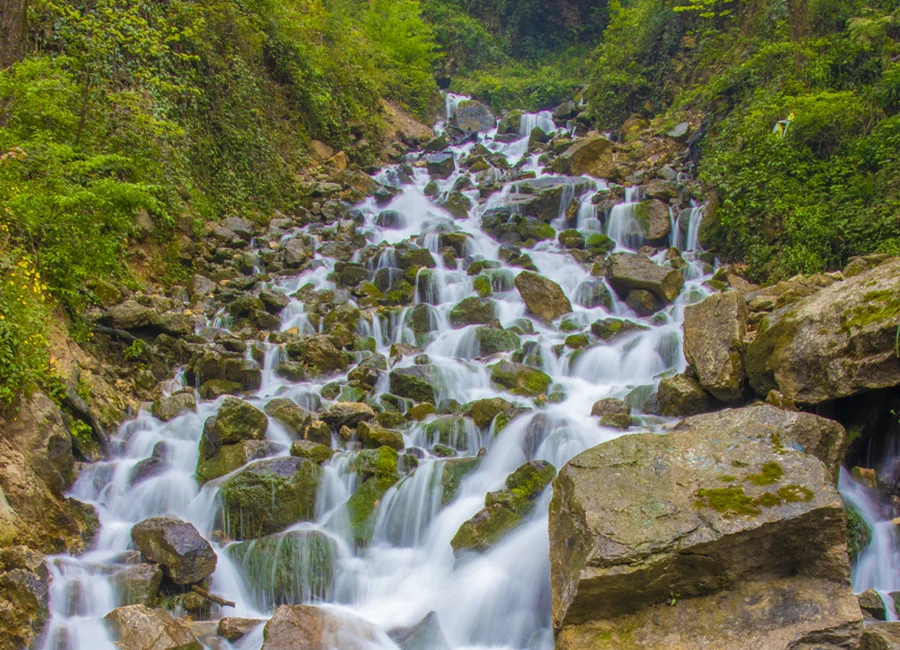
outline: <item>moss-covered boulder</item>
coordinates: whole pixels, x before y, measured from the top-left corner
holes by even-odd
[[[155,563],[143,562],[137,565],[128,567],[117,572],[110,577],[110,582],[116,594],[116,602],[121,606],[140,604],[148,606],[152,606],[156,601],[163,578],[163,573],[160,567]]]
[[[163,421],[169,421],[183,414],[196,411],[196,399],[192,390],[183,390],[166,397],[164,397],[154,402],[151,408],[151,414],[155,417]]]
[[[499,397],[487,398],[467,403],[462,409],[462,413],[472,418],[477,427],[484,429],[490,426],[496,416],[502,413],[509,413],[519,409],[516,405],[509,401]]]
[[[450,153],[434,153],[426,156],[425,159],[428,173],[434,178],[446,179],[455,171],[456,167],[454,156]]]
[[[563,315],[572,312],[572,307],[568,298],[558,284],[536,273],[529,271],[523,271],[515,278],[515,285],[519,292],[529,311],[545,321],[550,322]]]
[[[591,411],[591,416],[599,418],[601,426],[606,426],[621,429],[626,429],[630,427],[632,423],[631,408],[629,404],[623,400],[612,398],[606,398],[598,401],[594,404]]]
[[[170,517],[154,517],[135,524],[131,531],[131,538],[137,548],[145,558],[161,566],[166,576],[175,584],[188,585],[197,583],[212,574],[217,564],[217,557],[210,544],[198,532],[192,524]]]
[[[310,377],[326,376],[346,371],[348,367],[348,358],[335,344],[331,337],[324,335],[316,335],[301,338],[300,340],[286,344],[285,349],[292,360],[303,363]]]
[[[386,357],[382,354],[378,353],[374,353],[363,360],[354,368],[348,374],[348,380],[352,382],[357,382],[359,385],[367,387],[374,387],[380,378],[387,370],[388,366]],[[414,311],[420,307],[428,308],[428,305],[417,305]]]
[[[395,470],[391,473],[379,469],[374,475],[363,482],[346,503],[353,538],[356,544],[361,546],[368,544],[374,532],[377,515],[377,509],[386,493],[402,476]]]
[[[664,244],[671,231],[671,218],[668,205],[657,199],[642,200],[635,208],[635,218],[641,229],[644,240],[654,245],[660,245]]]
[[[646,325],[632,321],[614,318],[607,318],[603,319],[599,319],[590,325],[592,334],[601,340],[608,342],[612,342],[620,337],[651,329]]]
[[[450,310],[449,315],[449,319],[452,326],[457,328],[475,324],[488,324],[497,319],[496,305],[494,301],[489,299],[482,299],[474,297],[470,297],[464,299]]]
[[[612,288],[624,299],[634,290],[643,290],[652,294],[665,305],[673,302],[680,292],[684,284],[684,280],[681,274],[674,269],[658,265],[648,258],[641,255],[626,253],[620,253],[611,256],[608,261],[607,280]]]
[[[357,434],[360,441],[366,448],[377,448],[384,446],[392,448],[399,451],[405,447],[402,435],[398,432],[374,423],[366,422],[361,422],[357,428]]]
[[[337,402],[320,414],[321,420],[328,424],[333,430],[340,430],[341,427],[346,426],[351,428],[356,427],[359,423],[369,421],[374,419],[375,413],[372,407],[367,404],[359,402]]]
[[[556,230],[550,225],[532,217],[528,217],[518,222],[517,231],[523,241],[533,240],[538,241],[551,240],[556,238]]]
[[[221,446],[232,444],[247,440],[262,440],[268,428],[268,420],[265,414],[247,402],[236,397],[226,396],[216,414],[205,421],[200,443],[200,460],[206,460],[212,457]]]
[[[477,457],[475,458],[453,458],[442,461],[441,480],[442,490],[441,505],[446,505],[452,502],[456,497],[463,480],[480,466],[482,458]]]
[[[715,409],[717,404],[713,397],[706,392],[693,375],[693,373],[687,372],[681,374],[664,378],[660,381],[657,393],[657,398],[660,414],[673,417],[694,415],[711,411]]]
[[[462,451],[468,448],[469,438],[469,421],[465,417],[448,415],[439,417],[426,425],[423,430],[430,445],[441,444]]]
[[[218,448],[212,456],[205,460],[199,460],[195,476],[200,485],[225,475],[236,470],[252,461],[276,454],[280,450],[277,444],[268,441],[246,440],[234,444],[224,445]]]
[[[291,443],[290,455],[299,458],[306,458],[318,463],[324,463],[331,459],[335,451],[325,445],[307,440],[298,440]]]
[[[700,302],[686,307],[684,315],[684,335],[683,348],[685,356],[695,372],[700,384],[717,399],[724,402],[734,402],[743,395],[744,381],[743,348],[747,327],[748,312],[743,296],[736,291],[712,295]]]
[[[279,605],[316,600],[328,601],[332,598],[337,550],[336,542],[324,532],[317,530],[296,530],[229,545],[225,550],[241,571],[255,605],[263,610]]]
[[[583,249],[585,246],[585,238],[579,231],[572,229],[568,230],[562,231],[558,234],[558,241],[564,248],[573,249]]]
[[[500,327],[480,326],[476,329],[475,335],[478,343],[479,356],[487,356],[501,352],[507,352],[515,350],[519,348],[521,344],[521,340],[515,332]]]
[[[584,281],[580,284],[576,290],[574,300],[576,305],[591,309],[602,306],[608,310],[612,308],[613,301],[611,292],[602,279],[598,278]]]
[[[800,404],[814,404],[900,384],[900,365],[896,357],[896,337],[900,321],[900,261],[891,261],[854,277],[831,285],[773,312],[762,321],[758,334],[747,350],[745,360],[746,374],[757,395],[766,396],[770,390],[778,390],[788,399]]]
[[[435,402],[435,388],[438,384],[440,377],[439,373],[432,365],[417,365],[409,367],[394,369],[390,374],[390,389],[393,394],[411,399],[417,402]]]
[[[385,476],[390,477],[396,474],[399,456],[396,450],[390,447],[384,446],[376,449],[362,450],[353,457],[350,464],[350,469],[357,474],[361,483],[374,476]]]
[[[470,132],[486,132],[492,130],[497,124],[496,118],[490,108],[486,105],[475,100],[464,100],[459,103],[451,120],[452,124],[463,131]]]
[[[553,162],[552,168],[556,173],[570,174],[574,176],[587,175],[606,180],[616,180],[619,176],[613,154],[613,145],[611,141],[599,135],[594,135],[577,141]]]
[[[836,648],[860,638],[861,616],[850,586],[842,503],[833,482],[833,473],[819,460],[747,425],[729,427],[699,415],[665,436],[642,434],[623,436],[582,453],[567,464],[556,479],[549,513],[553,626],[568,648],[714,647],[734,649],[752,647],[798,647],[826,632]],[[683,608],[691,615],[670,612]]]
[[[845,503],[845,512],[847,523],[848,554],[851,563],[855,562],[860,553],[866,549],[871,542],[872,532],[873,532],[859,511],[851,503]]]
[[[546,393],[552,382],[550,376],[543,372],[534,368],[514,362],[503,361],[491,367],[491,379],[494,384],[516,395],[535,397]]]
[[[322,471],[318,464],[305,458],[289,457],[278,457],[254,462],[227,480],[221,487],[223,525],[228,535],[237,540],[249,539],[278,532],[299,521],[312,521],[315,516],[316,495]]]
[[[461,192],[455,190],[448,193],[447,197],[439,203],[441,207],[448,211],[455,219],[464,219],[468,217],[468,212],[472,207],[472,201],[466,195]]]
[[[291,399],[282,397],[270,400],[264,407],[264,412],[283,426],[291,436],[296,437],[302,436],[303,432],[312,421],[312,417],[311,413],[297,404]]]

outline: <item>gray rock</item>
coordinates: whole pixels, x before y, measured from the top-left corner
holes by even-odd
[[[246,440],[262,440],[268,428],[268,420],[264,413],[245,401],[231,396],[226,396],[216,414],[206,420],[200,442],[201,460],[209,459],[222,445],[234,444]]]
[[[154,402],[151,408],[151,412],[153,416],[163,421],[168,421],[185,413],[196,411],[196,399],[192,391],[185,390],[160,399]]]
[[[515,285],[527,307],[529,311],[545,321],[550,322],[567,313],[571,313],[572,309],[570,301],[558,284],[531,271],[523,271],[515,278]]]
[[[686,358],[694,370],[701,385],[717,399],[726,402],[732,402],[742,398],[744,385],[743,344],[747,329],[748,313],[743,296],[735,291],[725,293],[713,294],[701,302],[685,307],[683,350]]]
[[[123,650],[202,650],[203,646],[196,640],[189,627],[177,621],[165,612],[138,604],[117,608],[105,616],[104,621],[110,631],[116,645]]]
[[[132,527],[131,538],[144,557],[160,565],[167,577],[177,584],[183,585],[196,584],[214,572],[218,558],[209,543],[201,537],[193,525],[171,517],[154,517],[140,522]]]
[[[142,563],[136,566],[129,567],[118,572],[111,577],[110,581],[116,591],[118,604],[124,606],[141,604],[152,607],[157,597],[163,576],[163,572],[158,565],[149,563]]]
[[[451,119],[451,123],[458,128],[468,132],[484,132],[492,130],[497,124],[495,116],[489,107],[481,103],[474,100],[465,100],[458,104],[454,115]]]
[[[607,279],[614,290],[623,298],[627,296],[629,292],[636,289],[649,291],[666,304],[671,303],[678,296],[684,283],[683,277],[676,270],[660,266],[643,256],[629,253],[622,253],[610,256]]]

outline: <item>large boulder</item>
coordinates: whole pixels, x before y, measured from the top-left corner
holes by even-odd
[[[347,357],[335,344],[330,337],[323,335],[307,336],[284,347],[291,359],[303,363],[311,376],[324,376],[346,371],[349,365]]]
[[[900,650],[900,623],[896,622],[881,622],[867,625],[866,629],[862,637],[862,641],[859,650]]]
[[[163,421],[169,421],[182,414],[196,411],[196,399],[192,391],[185,390],[160,399],[154,402],[151,408],[151,412],[153,416]]]
[[[298,521],[312,521],[315,515],[316,494],[322,470],[318,464],[308,459],[293,457],[279,457],[254,462],[225,481],[221,489],[223,511],[223,521],[227,534],[234,539],[241,540],[279,532]]]
[[[668,205],[657,199],[651,199],[639,203],[635,208],[635,219],[640,227],[645,241],[658,245],[664,244],[671,231],[671,218]]]
[[[519,292],[529,311],[545,321],[550,322],[563,315],[572,312],[572,307],[568,298],[558,284],[536,273],[529,271],[523,271],[515,278],[515,285]]]
[[[279,605],[315,600],[328,601],[333,597],[334,567],[337,556],[337,546],[334,540],[324,532],[316,530],[295,530],[253,540],[232,544],[227,547],[227,553],[241,570],[255,605],[263,610]]]
[[[454,115],[451,119],[451,123],[458,128],[467,132],[484,132],[492,130],[497,124],[495,116],[489,107],[475,100],[464,100],[457,105]]]
[[[217,562],[217,557],[210,544],[198,532],[192,524],[170,517],[154,517],[135,524],[131,531],[132,540],[143,556],[161,566],[166,576],[175,584],[188,585],[197,583],[213,573]]]
[[[195,475],[198,482],[203,484],[232,472],[252,461],[274,455],[279,452],[279,446],[273,442],[261,440],[246,440],[235,444],[223,445],[208,459],[199,461]]]
[[[409,367],[394,369],[390,374],[390,391],[396,395],[408,398],[418,402],[435,402],[435,388],[439,379],[439,372],[432,365],[418,365]]]
[[[50,617],[50,590],[51,576],[41,554],[25,546],[13,546],[0,550],[0,603],[4,603],[0,608],[0,649],[5,650],[17,650],[35,647],[40,640],[44,628]]]
[[[449,315],[449,319],[452,326],[456,328],[474,324],[489,324],[497,318],[496,304],[493,300],[487,299],[481,299],[474,297],[469,297],[464,299],[450,310]]]
[[[516,395],[535,397],[546,393],[552,382],[551,377],[542,371],[522,364],[507,361],[503,361],[491,367],[491,379],[494,384]]]
[[[202,646],[193,635],[189,627],[177,621],[164,611],[156,610],[139,604],[114,609],[104,619],[116,645],[123,650],[202,650]]]
[[[362,422],[374,419],[375,413],[372,407],[364,403],[358,402],[337,402],[320,415],[322,421],[326,422],[329,426],[336,430],[340,430],[342,426],[354,427]]]
[[[236,397],[226,396],[215,416],[208,418],[205,423],[200,443],[200,450],[201,460],[206,460],[210,458],[224,445],[234,444],[247,440],[262,440],[268,428],[268,420],[265,414],[250,404]]]
[[[484,357],[503,352],[508,352],[518,349],[521,345],[521,341],[519,337],[515,332],[500,327],[478,326],[475,332],[475,337],[478,344],[478,355]]]
[[[718,426],[700,417],[689,419],[669,435],[641,434],[625,436],[590,449],[573,459],[555,480],[550,512],[552,615],[559,649],[711,648],[852,648],[861,633],[861,615],[850,587],[843,508],[829,469],[819,460],[749,426]]]
[[[762,321],[758,335],[748,348],[745,359],[746,372],[751,385],[758,395],[765,396],[772,390],[778,390],[787,398],[801,404],[814,404],[900,384],[900,364],[896,356],[896,338],[900,320],[900,260],[894,260],[842,282],[838,282],[777,310]]]
[[[131,566],[120,571],[111,576],[110,581],[115,590],[118,604],[123,605],[133,605],[138,604],[150,606],[156,601],[163,578],[163,572],[157,564],[145,562],[135,566]]]
[[[357,426],[357,433],[360,441],[365,447],[375,449],[385,446],[392,448],[399,451],[404,448],[405,444],[402,435],[396,431],[386,428],[374,423],[362,422]]]
[[[735,291],[714,294],[700,302],[686,307],[684,317],[684,353],[687,360],[692,366],[701,385],[717,399],[724,402],[734,402],[742,396],[744,383],[743,353],[743,341],[746,334],[748,313],[743,296]]]
[[[496,416],[502,413],[512,413],[517,409],[516,405],[500,397],[486,398],[468,403],[462,408],[462,413],[472,418],[476,426],[483,429],[489,427],[494,420]]]
[[[681,374],[664,378],[660,381],[657,392],[657,398],[660,414],[672,417],[696,415],[714,410],[716,402],[700,385],[692,373],[686,372]]]
[[[312,415],[305,409],[301,407],[292,400],[284,397],[271,399],[264,407],[265,413],[282,425],[292,437],[297,438],[301,437],[306,428],[312,421]]]
[[[370,624],[349,614],[307,605],[283,605],[277,608],[274,615],[265,626],[262,650],[366,650],[374,645],[374,641],[384,639],[386,635]]]
[[[616,180],[619,175],[614,159],[612,142],[606,138],[599,135],[593,135],[578,141],[570,147],[554,161],[552,168],[559,173],[575,175],[589,175],[599,179]]]
[[[651,293],[666,304],[673,302],[678,295],[684,284],[684,279],[680,273],[674,269],[657,265],[649,259],[641,255],[626,253],[622,253],[610,256],[607,274],[607,279],[611,286],[622,298],[626,298],[629,293],[634,290],[644,290]]]

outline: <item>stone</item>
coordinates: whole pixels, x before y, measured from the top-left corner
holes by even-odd
[[[323,142],[316,139],[310,140],[310,152],[318,162],[323,162],[328,160],[334,156],[334,149]]]
[[[863,634],[859,650],[900,650],[900,623],[896,622],[882,622],[867,625]]]
[[[330,448],[332,439],[331,427],[326,423],[320,420],[313,420],[306,429],[303,436],[304,440],[310,441],[321,444]]]
[[[259,298],[268,312],[274,314],[280,313],[288,305],[290,301],[289,297],[283,293],[271,290],[264,290],[259,293]]]
[[[167,461],[168,451],[167,444],[163,441],[155,443],[151,456],[140,461],[132,468],[129,477],[129,485],[134,486],[145,480],[164,474],[170,468]]]
[[[763,397],[771,390],[778,390],[788,399],[800,404],[810,405],[900,384],[900,365],[897,361],[895,347],[897,330],[900,325],[900,260],[886,263],[841,282],[837,282],[776,310],[763,319],[757,336],[747,349],[745,357],[746,374],[755,392]]]
[[[286,344],[285,349],[291,359],[303,362],[307,367],[312,376],[327,376],[346,371],[349,364],[346,355],[337,348],[331,338],[325,335],[307,336],[298,341]]]
[[[292,399],[282,397],[273,399],[266,403],[264,409],[265,413],[282,425],[292,437],[297,438],[301,436],[306,428],[312,421],[312,415],[305,409],[296,404]]]
[[[0,550],[0,646],[5,650],[19,650],[23,648],[38,647],[47,622],[50,617],[50,573],[41,555],[28,547],[18,545]]]
[[[235,543],[228,546],[226,552],[245,578],[246,584],[255,605],[264,610],[280,604],[313,600],[328,601],[333,598],[335,571],[335,564],[338,556],[337,543],[327,533],[316,530],[295,530],[248,541]]]
[[[378,448],[382,446],[386,446],[399,451],[404,448],[405,444],[402,435],[397,432],[379,425],[366,422],[361,422],[357,427],[357,435],[364,446],[368,448]]]
[[[432,611],[426,617],[413,627],[393,629],[388,632],[388,636],[398,645],[401,650],[451,650],[451,646],[442,629],[436,613]]]
[[[233,539],[242,540],[280,532],[289,526],[300,521],[312,521],[315,516],[316,493],[322,472],[321,467],[316,463],[304,458],[288,457],[278,457],[253,462],[227,480],[221,487],[223,515],[226,532]]]
[[[115,609],[103,618],[110,632],[116,645],[123,650],[202,650],[203,646],[195,638],[189,627],[177,621],[165,612],[138,604]]]
[[[522,364],[507,361],[503,361],[491,367],[491,379],[493,383],[513,394],[525,396],[535,397],[545,394],[552,383],[552,379],[546,373]]]
[[[262,650],[366,650],[372,646],[379,635],[379,631],[370,624],[348,613],[339,613],[335,610],[326,610],[310,605],[282,605],[276,609],[274,616],[266,623]]]
[[[676,426],[676,430],[690,430],[697,433],[711,436],[717,433],[736,435],[740,434],[770,441],[779,452],[789,449],[802,451],[820,460],[828,469],[836,484],[842,462],[848,443],[848,437],[844,427],[835,421],[809,413],[781,409],[767,404],[758,404],[748,407],[727,409],[687,418]]]
[[[357,382],[362,385],[374,388],[380,378],[388,368],[387,360],[383,354],[375,353],[362,361],[352,370],[348,374],[348,380],[352,382]],[[412,310],[415,315],[420,307],[429,308],[425,305],[418,305]]]
[[[614,159],[611,141],[599,135],[594,135],[577,141],[553,162],[552,168],[556,173],[570,174],[574,176],[587,175],[606,180],[616,180],[619,176]]]
[[[701,386],[721,402],[733,402],[742,398],[744,385],[743,342],[747,332],[748,313],[745,302],[740,293],[733,291],[711,295],[699,303],[686,306],[684,314],[684,335],[683,348],[685,357],[694,370]]]
[[[450,213],[455,219],[464,219],[468,217],[468,213],[472,206],[472,201],[464,194],[455,190],[449,193],[446,199],[439,202],[439,205]]]
[[[377,508],[386,493],[400,478],[400,474],[396,471],[397,463],[396,451],[389,457],[394,462],[379,462],[374,475],[363,482],[346,503],[353,538],[356,545],[361,547],[367,545],[374,533]]]
[[[859,606],[865,617],[878,621],[885,621],[887,618],[887,606],[878,592],[873,589],[869,589],[861,593],[856,596]]]
[[[226,617],[219,620],[217,627],[217,634],[221,637],[232,643],[242,638],[248,633],[266,621],[262,619],[257,619],[233,617]]]
[[[165,421],[169,421],[183,414],[196,411],[196,399],[192,391],[181,391],[174,394],[162,398],[154,402],[151,408],[151,414],[158,419]]]
[[[517,409],[516,405],[500,397],[487,398],[468,403],[462,408],[462,413],[472,418],[476,426],[483,429],[488,428],[493,422],[497,415],[504,413],[509,413]]]
[[[217,556],[208,542],[203,539],[192,524],[170,517],[154,517],[140,522],[132,527],[131,538],[142,555],[152,562],[159,564],[168,578],[177,585],[188,585],[197,583],[213,573],[217,562]]]
[[[593,406],[591,412],[591,416],[600,418],[600,425],[621,429],[626,429],[630,427],[632,423],[631,408],[624,400],[612,398],[598,400]]]
[[[571,303],[561,288],[558,284],[531,271],[523,271],[515,278],[515,285],[527,307],[529,311],[545,321],[550,322],[563,315],[572,312]]]
[[[515,332],[498,327],[480,326],[476,328],[475,336],[478,346],[478,356],[484,357],[503,352],[507,352],[515,350],[519,348],[521,344],[521,340]]]
[[[672,138],[679,142],[686,142],[691,128],[688,122],[679,123],[666,133],[667,136]]]
[[[671,232],[671,218],[668,206],[657,198],[639,202],[635,209],[635,218],[640,227],[645,241],[662,245]]]
[[[393,394],[411,399],[417,402],[435,402],[435,394],[434,389],[439,376],[435,368],[429,365],[418,365],[416,366],[394,369],[390,374],[390,389]]]
[[[588,450],[567,463],[556,480],[549,513],[553,625],[564,648],[779,648],[800,647],[826,633],[833,647],[848,647],[860,635],[861,617],[850,587],[843,506],[834,484],[834,474],[822,462],[744,424],[729,429],[703,415],[688,419],[668,435],[640,434],[624,436]]]
[[[626,305],[633,310],[636,315],[640,317],[648,317],[663,309],[666,304],[650,291],[643,289],[633,289],[629,291],[625,300]]]
[[[557,237],[560,244],[562,247],[570,249],[583,249],[585,246],[585,237],[577,230],[571,229],[559,232]]]
[[[139,605],[152,606],[158,595],[163,576],[163,572],[158,565],[150,563],[142,563],[136,566],[126,568],[111,576],[110,581],[116,592],[117,602],[122,606]]]
[[[686,416],[709,412],[716,408],[716,401],[701,386],[691,373],[683,373],[675,376],[663,378],[660,382],[657,392],[660,414],[671,417]]]
[[[486,132],[494,129],[497,124],[496,118],[490,108],[480,102],[473,100],[464,100],[457,105],[455,112],[451,120],[451,124],[464,131],[469,132]]]
[[[464,479],[473,472],[480,466],[482,460],[479,456],[475,458],[454,458],[442,461],[443,467],[441,472],[442,496],[441,502],[442,506],[446,506],[454,500]]]
[[[574,300],[577,305],[590,309],[602,306],[609,310],[612,309],[613,300],[611,292],[603,280],[599,279],[591,279],[581,282],[576,290]]]
[[[631,290],[642,289],[650,292],[666,304],[673,302],[680,292],[684,284],[684,279],[678,271],[657,265],[649,259],[641,255],[626,253],[621,253],[610,256],[608,263],[607,279],[613,289],[624,299]]]
[[[603,319],[599,319],[590,325],[592,334],[601,340],[611,342],[623,336],[649,330],[648,326],[631,321],[614,318],[607,318]]]
[[[200,443],[201,460],[208,460],[223,445],[233,444],[246,440],[262,440],[268,428],[268,420],[265,414],[250,404],[236,397],[226,396],[215,415],[205,421]]]
[[[451,153],[434,153],[426,156],[426,165],[428,173],[433,177],[446,179],[455,171],[456,167],[454,157]]]
[[[488,324],[496,320],[496,303],[492,300],[473,297],[469,297],[464,299],[450,310],[449,315],[450,324],[455,328],[463,327],[474,324]]]
[[[364,403],[352,402],[338,402],[331,406],[328,410],[320,414],[321,420],[328,424],[333,430],[338,430],[343,426],[354,427],[362,422],[374,419],[375,413],[372,407]]]
[[[201,485],[230,473],[253,461],[277,454],[280,450],[277,444],[269,441],[251,440],[247,440],[219,447],[214,454],[207,459],[198,462],[195,478]]]
[[[290,455],[296,457],[309,459],[317,463],[323,463],[331,459],[334,453],[331,447],[315,442],[308,440],[297,440],[291,443]]]

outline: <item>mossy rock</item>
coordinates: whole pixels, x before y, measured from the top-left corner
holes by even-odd
[[[467,422],[466,417],[456,416],[442,416],[427,424],[423,430],[429,442],[433,444],[438,443],[449,446],[461,451],[467,449],[469,440]]]
[[[428,402],[424,402],[411,407],[406,411],[405,416],[408,420],[415,421],[422,421],[428,416],[436,412],[434,405]]]
[[[252,440],[221,446],[213,456],[204,461],[199,462],[196,471],[196,479],[201,485],[207,482],[230,473],[252,461],[273,455],[278,452],[278,446],[272,442]]]
[[[476,339],[479,345],[479,352],[480,356],[487,356],[501,352],[505,352],[516,350],[521,344],[519,337],[512,331],[501,328],[497,328],[486,326],[481,326],[476,329]]]
[[[493,290],[490,278],[486,275],[478,275],[473,280],[473,288],[480,298],[488,298],[493,294]]]
[[[396,474],[399,456],[396,449],[386,446],[375,449],[369,449],[361,451],[352,458],[350,465],[351,470],[357,473],[362,482],[374,476],[390,477]]]
[[[508,476],[505,483],[507,489],[488,493],[485,502],[486,508],[499,504],[519,515],[525,517],[533,511],[536,500],[557,475],[557,471],[553,465],[545,461],[538,460],[525,463],[514,472]]]
[[[844,510],[847,520],[847,530],[848,552],[851,563],[855,562],[860,553],[866,549],[871,541],[872,531],[858,511],[852,504],[845,502],[844,506]]]
[[[396,369],[390,373],[390,388],[392,393],[401,397],[405,397],[418,402],[435,402],[435,386],[439,384],[439,373],[432,365],[417,365],[409,367]]]
[[[463,300],[451,309],[449,313],[449,318],[450,322],[453,327],[462,327],[475,324],[488,324],[496,320],[497,314],[496,305],[493,300],[470,297]]]
[[[292,443],[290,450],[290,455],[294,457],[305,458],[321,464],[326,462],[332,458],[334,451],[328,446],[308,440],[297,440]]]
[[[277,421],[294,437],[299,437],[312,420],[312,415],[289,398],[275,398],[267,403],[264,408],[265,413]]]
[[[615,249],[615,242],[610,238],[608,236],[601,233],[590,233],[585,239],[584,248],[593,252],[606,253]]]
[[[223,445],[234,444],[246,440],[261,440],[264,436],[268,427],[268,420],[265,414],[245,401],[231,396],[225,397],[216,414],[205,421],[200,443],[200,454],[201,460],[207,460]]]
[[[476,426],[482,429],[489,427],[497,415],[510,412],[518,408],[515,404],[499,397],[487,398],[471,402],[465,405],[462,409],[463,414],[470,416],[473,420]]]
[[[468,475],[476,470],[481,465],[482,458],[459,458],[457,459],[450,459],[443,461],[443,468],[441,472],[442,496],[442,505],[446,505],[453,501],[458,493],[461,483]]]
[[[514,394],[533,397],[545,394],[552,382],[550,376],[540,370],[518,363],[503,361],[491,367],[491,379],[493,383]]]
[[[385,494],[400,478],[399,473],[392,475],[376,475],[364,482],[349,499],[346,505],[350,522],[351,530],[355,543],[359,546],[366,546],[374,533],[377,514],[377,508]]]
[[[364,446],[368,448],[377,448],[382,446],[386,446],[399,451],[405,447],[402,435],[397,432],[379,425],[368,422],[360,422],[357,427],[357,435]]]
[[[579,231],[572,229],[568,230],[562,231],[558,234],[558,242],[564,247],[570,249],[584,249],[586,242],[585,238]]]
[[[485,552],[491,548],[506,535],[520,525],[524,518],[499,504],[495,504],[480,511],[471,519],[462,524],[452,539],[451,544],[454,554],[458,556],[467,551]]]
[[[631,321],[614,318],[608,318],[604,319],[599,319],[591,324],[591,332],[598,338],[604,341],[611,342],[622,336],[649,330],[648,326]]]

